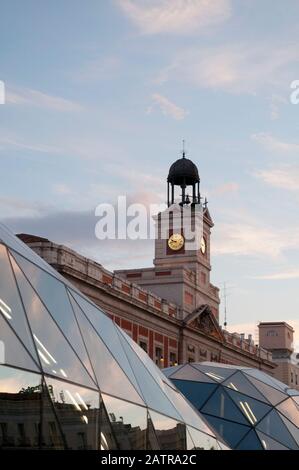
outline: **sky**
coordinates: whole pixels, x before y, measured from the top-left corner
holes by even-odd
[[[147,204],[165,201],[168,167],[181,155],[182,139],[186,141],[187,156],[197,164],[200,173],[202,195],[207,196],[214,225],[211,244],[212,258],[212,282],[221,288],[226,282],[228,322],[229,330],[257,334],[256,324],[260,321],[287,321],[297,329],[296,342],[299,349],[299,106],[291,102],[292,82],[299,79],[299,0],[216,0],[53,0],[46,2],[35,0],[9,0],[1,4],[0,55],[0,79],[5,83],[5,104],[0,104],[0,160],[1,164],[0,219],[15,232],[32,233],[66,245],[112,269],[152,266],[153,241],[101,241],[95,238],[95,208],[102,203],[115,204],[119,195],[126,195],[129,201]],[[220,318],[223,323],[224,302],[222,301]]]

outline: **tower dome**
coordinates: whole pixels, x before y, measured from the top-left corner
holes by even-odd
[[[172,164],[169,170],[168,178],[168,182],[178,186],[184,185],[188,186],[189,185],[197,184],[200,180],[197,166],[189,159],[185,158],[185,153],[183,153],[183,156]]]

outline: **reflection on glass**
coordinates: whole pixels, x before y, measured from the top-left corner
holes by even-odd
[[[94,388],[97,386],[91,379],[87,372],[58,327],[55,323],[43,304],[19,268],[15,264],[14,268],[23,301],[31,327],[36,345],[43,369],[47,373],[69,379],[84,385]]]
[[[161,449],[164,450],[182,450],[186,449],[186,428],[185,424],[176,421],[170,418],[150,410],[149,414],[155,430],[155,433]]]
[[[29,330],[26,317],[24,311],[13,274],[7,252],[4,246],[0,244],[0,274],[1,272],[0,281],[0,317],[5,319],[18,335],[34,358],[36,358],[36,353],[34,349],[33,342]]]
[[[189,426],[187,428],[188,431],[187,436],[188,446],[188,450],[219,450],[219,447],[215,438],[199,431]]]
[[[41,377],[37,374],[22,371],[4,366],[0,366],[0,448],[5,449],[16,448],[20,449],[39,448],[39,438],[42,390],[41,385]]]
[[[102,394],[103,401],[118,447],[121,450],[140,450],[146,448],[147,411],[146,408]]]
[[[54,405],[66,442],[67,448],[75,450],[91,449],[96,450],[98,446],[98,430],[99,408],[99,393],[90,390],[48,377],[46,379],[48,391]]]

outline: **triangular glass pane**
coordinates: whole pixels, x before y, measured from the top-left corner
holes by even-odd
[[[144,450],[146,447],[147,419],[147,409],[122,400],[117,399],[108,395],[102,394],[102,398],[116,439],[120,450]]]
[[[295,440],[298,446],[299,446],[299,431],[298,427],[297,427],[288,420],[285,416],[280,413],[280,417],[283,421],[288,429]]]
[[[95,380],[93,373],[82,339],[81,335],[78,328],[65,286],[59,281],[41,269],[19,256],[15,255],[16,260],[35,290],[62,331],[67,339],[75,350],[81,360],[91,376]],[[14,270],[16,271],[16,263],[11,256]]]
[[[273,387],[252,377],[248,377],[248,380],[264,395],[268,402],[269,402],[273,405],[275,405],[280,402],[287,398],[287,395]]]
[[[263,450],[263,448],[254,430],[251,430],[242,440],[235,449],[239,450]]]
[[[286,447],[281,444],[275,440],[270,438],[270,437],[260,431],[257,430],[257,435],[258,435],[262,445],[262,448],[265,450],[288,450],[290,449]]]
[[[268,402],[264,396],[258,391],[246,377],[242,372],[238,371],[232,376],[228,379],[223,382],[222,385],[226,387],[239,392],[250,396],[256,399],[265,402],[269,403]]]
[[[193,442],[193,447],[188,447],[188,450],[219,450],[219,445],[216,439],[198,430],[191,427],[192,426],[187,426],[187,430],[190,435]]]
[[[184,367],[184,365],[177,365],[179,366],[174,366],[168,367],[163,369],[163,373],[167,378],[171,378],[173,374],[174,374],[180,369]]]
[[[186,425],[170,418],[150,410],[149,412],[161,450],[182,450],[186,449]]]
[[[11,327],[20,338],[35,360],[37,358],[33,342],[19,294],[13,274],[7,252],[4,246],[0,244],[0,270],[1,274],[0,279],[0,316],[4,317]]]
[[[16,449],[20,450],[31,449],[38,449],[40,443],[41,409],[42,394],[41,391],[41,378],[40,374],[35,374],[17,369],[4,366],[0,366],[0,407],[1,411],[0,444],[0,449]]]
[[[219,388],[210,398],[202,408],[200,412],[205,413],[221,418],[229,420],[246,425],[249,424],[247,420],[225,391],[223,388]]]
[[[282,444],[292,449],[297,449],[297,446],[293,438],[284,424],[277,411],[273,410],[257,425],[257,430],[259,430],[278,441]]]
[[[219,418],[213,417],[215,416],[204,415],[208,422],[212,427],[218,434],[231,448],[235,448],[235,447],[250,429],[249,427]]]
[[[5,364],[22,368],[29,370],[40,372],[39,368],[20,341],[15,335],[12,330],[3,318],[0,315],[0,339],[2,347],[3,357],[0,358],[0,361]]]
[[[286,385],[265,373],[257,369],[247,369],[243,371],[247,376],[253,377],[283,392],[285,392],[288,387]]]
[[[252,426],[256,425],[258,421],[259,421],[271,410],[270,406],[266,404],[256,400],[248,396],[229,389],[225,389],[229,395],[234,401],[242,414],[247,421],[247,424],[251,424]]]
[[[97,388],[86,370],[57,326],[33,289],[19,268],[15,272],[23,301],[27,314],[35,342],[40,358],[43,370],[51,375],[55,375],[92,388]]]
[[[78,295],[73,292],[72,293],[77,300],[81,299],[80,306],[78,304],[70,294],[71,303],[77,319],[80,318],[82,323],[86,325],[86,328],[92,328],[89,321],[93,326],[101,340],[108,349],[123,371],[128,377],[130,381],[134,386],[140,395],[141,394],[140,390],[128,360],[124,354],[116,329],[112,320],[103,313],[97,308],[90,304]],[[87,316],[88,320],[84,317]]]
[[[182,420],[186,423],[200,430],[209,434],[213,434],[211,431],[195,409],[186,399],[181,393],[174,389],[170,387],[166,384],[166,388],[165,392],[167,397],[171,400],[176,410],[180,415]]]
[[[161,412],[174,418],[180,420],[180,417],[172,404],[152,376],[145,367],[144,365],[123,336],[121,333],[119,337],[125,353],[132,367],[146,404],[157,411]]]
[[[100,412],[100,437],[99,435],[100,443],[100,450],[119,450],[110,421],[102,399],[101,397]]]
[[[89,355],[92,359],[94,369],[101,392],[107,393],[143,405],[144,403],[142,399],[134,387],[125,373],[121,368],[113,357],[111,353],[102,341],[84,315],[81,309],[77,309],[76,312],[77,318]]]
[[[55,409],[68,449],[73,450],[98,450],[99,401],[99,393],[95,391],[88,389],[49,377],[46,377],[47,387]]]
[[[171,387],[173,387],[172,383],[162,372],[150,358],[146,352],[131,338],[119,327],[115,325],[117,331],[120,337],[121,337],[128,343],[131,348],[139,358],[142,363],[146,369],[157,383],[162,390],[164,390],[165,383],[166,384]]]
[[[194,367],[216,382],[219,383],[223,382],[225,379],[229,377],[235,373],[235,369],[218,367],[208,365],[199,363],[194,363],[193,362],[192,367]]]
[[[293,423],[298,427],[299,427],[299,412],[295,404],[292,399],[293,398],[289,398],[281,403],[282,404],[277,405],[276,409],[278,410],[284,415]]]
[[[186,380],[172,380],[175,385],[192,404],[200,411],[201,408],[216,389],[218,385],[214,383],[213,384],[209,383],[199,383],[193,382]]]
[[[211,383],[215,383],[215,381],[189,364],[186,364],[170,376],[171,380],[176,379],[192,381],[199,382]]]
[[[46,384],[44,382],[43,389],[44,387],[42,410],[42,429],[41,444],[41,448],[45,450],[62,450],[66,448],[66,447],[61,431],[60,426],[53,410],[53,405],[49,396]]]

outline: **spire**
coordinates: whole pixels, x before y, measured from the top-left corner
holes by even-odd
[[[182,158],[185,158],[186,154],[185,145],[185,139],[182,140],[183,145],[182,154]]]

